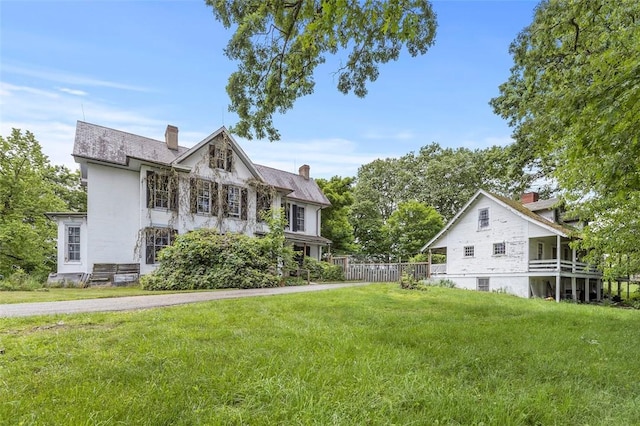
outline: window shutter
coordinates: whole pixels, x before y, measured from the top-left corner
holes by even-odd
[[[218,191],[218,183],[214,182],[212,183],[211,198],[211,214],[215,216],[219,215],[218,214],[218,208],[219,204],[218,200],[219,196]]]
[[[232,170],[233,162],[233,150],[231,149],[227,149],[226,156],[226,165],[225,170],[229,172],[233,171]]]
[[[216,149],[214,145],[209,145],[209,165],[211,169],[216,168]]]
[[[170,176],[169,181],[169,187],[170,201],[169,209],[173,211],[178,211],[178,202],[179,196],[178,179],[174,176]]]
[[[241,204],[240,208],[241,212],[241,219],[243,220],[247,220],[248,200],[248,192],[246,188],[242,188],[244,189],[241,189]]]
[[[197,181],[195,178],[191,178],[190,181],[190,212],[192,213],[196,213],[197,211]]]
[[[229,196],[228,185],[222,185],[222,216],[224,217],[228,217],[229,207]]]
[[[292,217],[289,222],[292,230],[294,232],[298,231],[297,222],[296,217],[297,219],[297,216],[298,206],[294,204],[292,207]]]
[[[147,171],[146,174],[146,185],[147,207],[152,209],[153,205],[153,190],[155,186],[154,184],[155,180],[155,173],[152,171]]]

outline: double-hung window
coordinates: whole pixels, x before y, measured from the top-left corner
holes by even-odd
[[[147,173],[147,204],[149,208],[177,210],[178,198],[178,186],[176,178],[167,174],[149,171]]]
[[[300,231],[304,232],[305,230],[305,208],[300,206],[294,205],[293,204],[294,220],[294,226],[293,231]]]
[[[265,216],[271,207],[271,194],[266,191],[262,191],[258,190],[256,194],[256,219],[259,221],[264,221]]]
[[[240,188],[232,186],[228,186],[228,196],[227,200],[228,206],[228,217],[240,217],[241,211],[241,205]]]
[[[81,229],[79,225],[66,225],[66,262],[78,262],[81,260],[80,253],[80,235]]]
[[[168,228],[146,228],[146,251],[145,255],[146,259],[146,264],[154,264],[158,262],[158,253],[164,248],[172,244],[177,234],[176,230]]]
[[[478,229],[485,229],[489,227],[489,208],[483,208],[478,211]]]
[[[191,212],[194,213],[208,215],[217,215],[217,204],[218,196],[217,198],[218,187],[217,183],[201,179],[191,179]]]

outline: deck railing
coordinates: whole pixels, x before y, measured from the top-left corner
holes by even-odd
[[[558,272],[558,265],[561,272],[584,273],[597,275],[601,273],[594,267],[582,262],[573,262],[566,260],[560,260],[559,265],[558,264],[558,259],[544,259],[540,260],[529,260],[529,272]]]

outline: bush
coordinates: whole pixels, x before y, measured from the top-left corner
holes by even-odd
[[[17,268],[12,274],[7,277],[0,280],[0,291],[34,291],[43,288],[43,283],[39,280],[28,274],[20,268]]]
[[[165,248],[160,253],[160,265],[156,271],[141,278],[141,288],[151,290],[179,290],[237,288],[252,288],[275,287],[280,283],[280,270],[285,252],[275,246],[273,239],[251,237],[241,234],[229,234],[221,235],[210,229],[201,229],[179,235],[173,245]]]
[[[426,291],[429,287],[424,282],[420,282],[410,275],[403,271],[400,282],[401,289]]]
[[[310,271],[310,279],[316,281],[345,281],[344,274],[340,266],[330,264],[324,261],[319,261],[313,258],[305,257],[303,263],[303,269],[306,269]]]

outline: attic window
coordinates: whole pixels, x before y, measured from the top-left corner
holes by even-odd
[[[489,210],[488,208],[484,208],[479,210],[478,221],[478,229],[485,229],[489,227]]]
[[[225,170],[231,173],[233,164],[233,150],[231,149],[216,145],[210,145],[210,167],[213,168]]]

